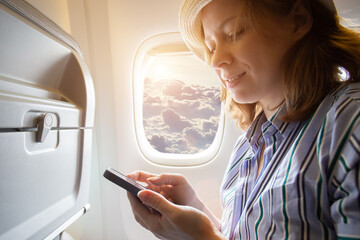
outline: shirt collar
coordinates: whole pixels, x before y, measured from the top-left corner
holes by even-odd
[[[264,133],[268,131],[271,132],[274,134],[278,131],[283,137],[285,140],[292,131],[300,122],[285,122],[281,120],[281,116],[286,112],[286,107],[283,103],[268,121],[263,111],[259,114],[253,122],[248,129],[246,133],[246,138],[255,152],[259,148],[262,142],[262,137]],[[273,129],[270,131],[269,128]]]
[[[285,104],[282,104],[275,113],[271,116],[269,120],[266,121],[262,126],[262,132],[265,133],[270,126],[274,127],[275,129],[272,131],[270,132],[276,132],[276,130],[279,131],[284,137],[287,128],[289,124],[288,122],[285,122],[281,120],[281,116],[286,113],[286,108]]]
[[[256,117],[256,118],[253,122],[248,129],[246,133],[246,137],[251,146],[253,150],[253,151],[257,151],[257,150],[260,146],[261,141],[260,141],[262,136],[261,127],[267,120],[265,115],[263,111]]]

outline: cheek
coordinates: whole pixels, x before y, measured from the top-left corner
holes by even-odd
[[[270,38],[265,38],[258,35],[254,33],[252,33],[240,44],[237,50],[238,56],[246,62],[244,63],[248,63],[251,68],[253,68],[254,72],[258,74],[264,71],[264,74],[268,74],[270,72],[276,72],[277,69],[280,69],[281,65],[282,58],[284,57],[287,48],[287,43],[277,41],[280,40],[274,37]]]
[[[259,56],[260,52],[259,53],[259,48],[256,43],[253,42],[251,38],[247,38],[246,40],[244,39],[236,48],[234,52],[236,53],[237,60],[242,63],[246,65],[253,66],[255,62],[256,63],[258,62],[257,60]]]
[[[222,85],[226,90],[227,86],[226,88],[226,82],[223,80],[222,80],[220,71],[219,70],[215,70],[217,76]]]
[[[256,52],[254,52],[250,59],[252,68],[255,79],[256,80],[263,83],[267,82],[271,83],[279,81],[281,78],[281,64],[283,56],[276,51],[272,51],[271,47],[264,48],[258,48]]]
[[[267,47],[263,46],[262,45],[257,38],[252,38],[248,37],[241,45],[238,46],[236,50],[237,62],[241,64],[241,67],[244,67],[247,72],[256,78],[262,75],[266,76],[271,68],[272,60],[266,52],[268,51]]]

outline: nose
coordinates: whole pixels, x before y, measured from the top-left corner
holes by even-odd
[[[218,70],[222,69],[227,66],[231,64],[233,60],[232,54],[229,48],[226,47],[226,45],[222,45],[218,44],[211,57],[211,67],[216,70]]]

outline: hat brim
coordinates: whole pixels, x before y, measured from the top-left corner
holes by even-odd
[[[202,38],[202,27],[201,22],[199,16],[198,16],[200,12],[206,5],[213,0],[187,0],[182,3],[180,10],[179,19],[179,25],[182,36],[185,43],[192,52],[198,57],[204,61],[204,54]]]

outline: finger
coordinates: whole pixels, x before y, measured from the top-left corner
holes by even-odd
[[[169,216],[176,208],[176,206],[159,193],[147,190],[143,190],[138,193],[138,197],[142,202],[144,204],[152,208],[158,212],[162,215]],[[146,222],[150,221],[148,220],[150,219],[145,219],[149,217],[148,215],[144,214],[142,218],[142,216],[139,216]]]
[[[133,194],[129,192],[127,192],[127,194],[131,207],[133,211],[133,212],[135,216],[138,210],[139,209],[143,207],[145,207],[143,203],[140,200],[140,199]]]
[[[187,183],[187,181],[183,175],[177,174],[163,174],[155,176],[154,176],[147,179],[149,182],[155,185],[171,185],[173,186],[181,184]]]
[[[137,197],[133,194],[128,192],[127,194],[132,210],[135,220],[143,227],[147,229],[149,229],[148,226],[139,215],[138,212],[141,208],[146,208],[149,211],[147,207],[140,201],[138,197]],[[146,211],[145,209],[143,210]]]
[[[148,177],[149,178],[156,177],[157,175],[142,171],[136,171],[126,175],[127,177],[131,178],[131,179],[136,181],[147,182]]]

